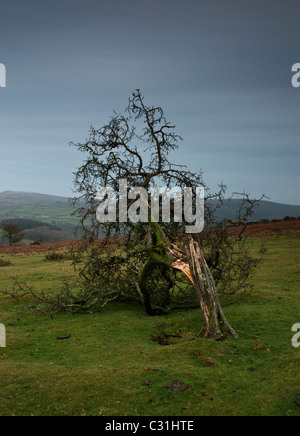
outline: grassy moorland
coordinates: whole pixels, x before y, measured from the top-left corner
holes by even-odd
[[[7,191],[0,194],[0,222],[8,218],[21,218],[34,219],[53,224],[53,222],[66,223],[77,225],[77,219],[72,216],[73,208],[68,198],[43,194],[20,192]]]
[[[202,326],[200,310],[178,311],[163,317],[147,317],[140,305],[112,304],[99,313],[84,315],[58,314],[52,318],[35,314],[24,309],[30,302],[17,303],[7,296],[0,295],[0,322],[7,327],[7,348],[0,348],[0,415],[146,415],[283,415],[298,416],[300,412],[300,349],[293,348],[291,342],[293,325],[300,322],[300,243],[299,236],[263,238],[268,251],[262,265],[253,278],[255,285],[254,292],[244,300],[225,309],[231,324],[241,332],[239,341],[229,337],[223,342],[208,341],[197,336]],[[24,252],[22,248],[0,251],[0,261],[8,261],[12,265],[0,267],[0,288],[9,289],[15,276],[41,290],[54,293],[66,277],[74,275],[69,261],[45,261],[45,253],[39,249]],[[171,345],[163,346],[153,339],[162,334],[179,335],[170,339]],[[259,250],[261,239],[254,239],[253,250]],[[212,359],[216,365],[203,365],[207,358]],[[56,337],[69,335],[69,339],[59,341]]]

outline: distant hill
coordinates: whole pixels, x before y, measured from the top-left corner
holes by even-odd
[[[50,230],[61,231],[62,229],[56,225],[52,225],[47,223],[34,220],[21,218],[13,218],[9,219],[5,219],[4,222],[6,223],[17,224],[21,230],[28,230],[35,229],[41,227],[46,227]]]
[[[51,238],[68,238],[73,233],[77,223],[76,217],[72,216],[73,207],[69,199],[65,197],[56,196],[34,193],[7,191],[0,193],[0,222],[10,219],[18,219],[39,221],[35,226],[27,227],[27,234],[32,236],[35,232],[29,231],[38,228],[40,233],[45,237],[45,225],[52,234]],[[300,206],[287,205],[268,201],[262,201],[251,218],[251,221],[272,220],[276,219],[281,220],[287,216],[300,218]],[[236,199],[234,200],[225,200],[223,206],[217,210],[216,215],[218,219],[229,218],[234,218],[237,210],[239,208],[240,200]],[[58,229],[66,233],[62,236],[55,233],[60,231]]]
[[[24,237],[27,242],[31,242],[39,240],[46,242],[59,242],[73,239],[74,230],[77,224],[76,218],[72,216],[73,208],[69,199],[64,197],[34,193],[7,191],[0,193],[0,222],[11,220],[19,224],[21,228],[25,230]],[[5,242],[1,237],[0,244]]]
[[[8,191],[0,193],[0,221],[18,218],[33,220],[59,227],[61,230],[73,233],[74,227],[78,224],[76,218],[72,216],[73,208],[69,199],[64,197],[41,194],[23,192]]]
[[[262,200],[259,204],[255,209],[254,213],[249,219],[249,220],[258,222],[262,220],[280,220],[286,217],[293,217],[297,218],[300,217],[300,206],[289,205]],[[234,219],[236,215],[236,211],[240,208],[241,200],[235,199],[233,200],[225,200],[223,206],[216,211],[216,217],[220,220],[224,218]]]
[[[69,232],[63,231],[60,227],[43,222],[28,219],[20,218],[14,218],[10,219],[4,219],[0,224],[5,223],[17,224],[22,231],[23,239],[22,241],[27,243],[38,242],[63,242],[73,240],[75,239],[74,234]],[[8,241],[6,237],[1,235],[1,230],[0,233],[0,244],[6,244]]]

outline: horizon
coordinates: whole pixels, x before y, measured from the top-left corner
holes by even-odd
[[[75,197],[75,196],[72,197],[64,196],[57,194],[53,194],[38,192],[34,192],[15,190],[17,191],[11,190],[5,190],[7,191],[0,192],[0,195],[7,194],[21,194],[38,195],[42,195],[54,197],[59,197],[64,199],[69,200]],[[300,207],[300,204],[287,203],[283,203],[270,200],[270,199],[266,197],[259,201],[265,202],[284,205],[287,206],[293,206]],[[225,197],[223,201],[229,201],[227,200],[234,201],[238,201],[242,199],[240,197],[234,198],[230,198]],[[255,198],[250,198],[251,201]]]

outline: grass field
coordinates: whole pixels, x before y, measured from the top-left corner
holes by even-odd
[[[5,324],[7,331],[7,348],[0,348],[0,415],[152,415],[156,416],[239,415],[279,415],[300,416],[300,350],[292,347],[292,326],[300,321],[300,238],[295,236],[276,238],[265,238],[264,243],[268,250],[263,264],[253,278],[255,291],[243,301],[224,309],[232,325],[241,332],[238,340],[229,337],[222,343],[200,338],[201,320],[200,310],[178,311],[163,317],[147,317],[140,305],[112,304],[99,313],[84,315],[59,314],[52,317],[40,316],[24,310],[26,303],[18,304],[7,296],[0,296],[0,323]],[[74,274],[69,261],[45,262],[45,253],[26,254],[16,251],[0,253],[0,260],[10,261],[13,265],[0,268],[0,288],[9,289],[15,276],[44,291],[54,292],[65,278]],[[152,337],[162,333],[181,335],[168,346],[159,345]],[[256,238],[252,250],[258,250],[262,240]],[[216,365],[203,365],[207,358],[212,358]],[[57,340],[58,336],[70,335],[69,339]]]
[[[0,193],[0,221],[5,221],[6,219],[19,218],[31,219],[44,222],[50,224],[78,226],[78,219],[72,215],[74,209],[69,199],[64,197],[59,197],[55,196],[32,193],[6,191],[8,192]]]

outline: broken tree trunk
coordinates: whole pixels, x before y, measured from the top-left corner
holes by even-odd
[[[218,337],[222,336],[220,325],[221,321],[235,338],[239,337],[227,320],[221,306],[213,277],[198,243],[190,235],[184,251],[177,246],[168,241],[163,231],[157,223],[151,223],[149,231],[149,243],[152,248],[152,252],[141,272],[138,285],[143,296],[145,308],[149,315],[155,315],[151,304],[150,289],[148,288],[147,279],[156,265],[162,265],[168,268],[172,268],[180,270],[187,276],[194,286],[198,298],[204,321],[204,337]]]
[[[235,338],[239,338],[236,332],[231,326],[227,320],[220,304],[214,280],[203,254],[198,243],[189,235],[189,242],[185,250],[186,255],[192,279],[200,304],[204,320],[204,337],[217,337],[222,335],[220,327],[220,322],[223,322],[230,332]]]

